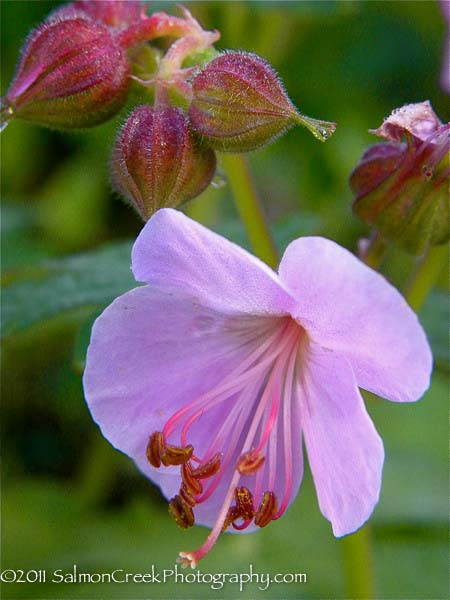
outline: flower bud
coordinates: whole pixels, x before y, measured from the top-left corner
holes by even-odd
[[[174,207],[199,195],[210,183],[215,173],[216,159],[213,150],[202,146],[190,130],[184,114],[178,107],[154,107],[143,105],[135,109],[122,128],[114,147],[112,165],[112,177],[115,187],[136,209],[145,221],[157,210],[163,207]]]
[[[222,151],[243,152],[255,149],[274,140],[292,126],[296,124],[304,125],[319,139],[324,142],[336,129],[336,124],[309,118],[300,114],[289,99],[278,76],[269,64],[258,56],[253,54],[229,52],[221,55],[210,62],[193,80],[193,97],[189,110],[189,117],[192,125],[212,147]]]
[[[367,150],[350,178],[350,185],[356,197],[353,207],[356,214],[365,222],[376,227],[384,237],[399,245],[412,254],[422,254],[431,245],[445,243],[449,238],[449,203],[448,194],[449,176],[450,124],[442,125],[428,102],[406,106],[393,112],[374,133],[390,140],[390,143],[376,144]],[[400,141],[404,134],[408,142]]]
[[[116,29],[123,29],[140,21],[143,11],[140,0],[77,0],[71,4],[75,9],[85,14],[94,20],[100,22],[109,27]]]
[[[55,13],[43,24],[31,33],[23,48],[16,75],[2,103],[2,115],[7,121],[12,118],[19,118],[55,128],[70,129],[91,126],[103,122],[119,111],[125,102],[130,82],[130,66],[124,50],[115,42],[111,32],[107,28],[69,7]]]

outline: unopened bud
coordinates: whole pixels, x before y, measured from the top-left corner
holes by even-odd
[[[16,75],[2,103],[2,117],[7,121],[13,118],[19,118],[55,128],[68,129],[87,127],[103,122],[119,111],[125,102],[129,86],[130,65],[123,49],[117,44],[108,28],[67,7],[56,13],[31,33],[23,48]]]
[[[429,246],[447,242],[449,238],[449,201],[448,194],[449,176],[450,124],[442,125],[428,102],[406,106],[393,112],[374,133],[392,141],[374,145],[367,150],[350,178],[350,185],[356,197],[353,207],[356,214],[365,222],[376,227],[384,237],[399,245],[412,254],[422,254]],[[403,135],[407,138],[407,142],[401,142]]]
[[[140,1],[136,0],[77,0],[71,4],[75,9],[81,11],[93,19],[115,29],[122,29],[137,23],[141,20],[143,13],[143,9]]]
[[[137,210],[145,221],[157,210],[163,207],[174,207],[197,196],[206,188],[213,178],[216,166],[215,154],[211,149],[202,146],[190,130],[186,119],[181,109],[174,107],[154,107],[143,105],[133,111],[120,132],[114,148],[112,166],[112,177],[115,187]]]
[[[273,69],[265,60],[254,54],[229,52],[221,55],[210,62],[193,80],[193,97],[189,110],[189,117],[192,125],[205,139],[214,148],[222,151],[241,152],[252,150],[271,142],[295,124],[305,125],[320,141],[325,141],[334,131],[337,125],[324,121],[320,121],[301,115],[289,99],[278,76]]]

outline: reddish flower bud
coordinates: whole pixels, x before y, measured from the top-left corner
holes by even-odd
[[[137,210],[145,221],[160,207],[174,207],[199,195],[210,183],[215,173],[216,161],[214,152],[210,148],[202,147],[189,128],[187,121],[181,109],[174,107],[154,107],[143,105],[134,110],[126,122],[119,135],[114,148],[112,166],[112,177],[115,187]]]
[[[111,32],[107,28],[69,7],[55,13],[43,24],[31,33],[23,48],[16,75],[6,96],[2,101],[2,116],[8,120],[15,117],[56,128],[69,129],[91,126],[103,122],[119,111],[125,101],[129,86],[130,65],[123,49],[115,42]]]
[[[143,12],[140,0],[76,0],[71,6],[95,20],[115,29],[122,29],[140,22]]]
[[[449,176],[450,124],[443,127],[428,102],[406,106],[393,112],[374,133],[393,141],[374,145],[365,152],[360,163],[351,175],[350,184],[356,198],[353,207],[356,214],[367,223],[374,226],[386,237],[413,254],[421,254],[431,245],[445,243],[449,238],[449,207],[448,194]],[[404,134],[408,142],[399,142]]]
[[[324,142],[336,129],[336,124],[309,118],[300,114],[289,99],[278,76],[269,64],[257,55],[251,54],[229,52],[221,55],[210,62],[193,80],[193,97],[189,112],[189,117],[192,125],[207,141],[212,147],[222,151],[239,152],[249,151],[274,140],[292,126],[298,124],[306,126],[319,139]]]

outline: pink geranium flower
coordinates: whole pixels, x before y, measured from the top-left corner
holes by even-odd
[[[322,514],[331,522],[336,537],[353,532],[367,520],[378,501],[384,455],[383,444],[365,408],[358,386],[397,402],[416,401],[428,387],[432,360],[426,337],[416,317],[400,294],[382,277],[332,241],[317,237],[303,237],[288,245],[277,274],[250,254],[171,208],[158,211],[145,226],[133,247],[132,266],[136,280],[147,283],[117,298],[94,323],[83,383],[89,407],[104,436],[116,447],[133,458],[141,470],[159,486],[170,502],[170,512],[180,526],[187,527],[196,522],[213,528],[204,545],[196,551],[180,553],[180,562],[193,567],[207,554],[225,528],[250,531],[282,516],[297,494],[303,475],[302,439],[304,440]]]

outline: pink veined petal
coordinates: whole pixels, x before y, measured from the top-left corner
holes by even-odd
[[[297,300],[297,306],[292,314],[306,330],[309,336],[322,346],[334,350],[347,359],[352,366],[358,386],[394,401],[416,401],[428,387],[432,368],[432,355],[424,332],[416,316],[399,292],[380,275],[365,265],[351,253],[330,240],[317,237],[299,238],[289,245],[282,259],[279,270],[280,277]]]
[[[379,498],[384,457],[383,444],[366,410],[351,369],[346,360],[338,357],[333,353],[310,343],[304,355],[304,362],[299,382],[299,398],[302,426],[308,457],[316,489],[321,512],[332,524],[334,534],[338,537],[354,532],[369,518]]]
[[[295,303],[274,272],[261,261],[236,245],[192,220],[178,211],[171,209],[161,209],[149,220],[136,240],[132,254],[132,269],[137,280],[147,282],[166,290],[170,290],[197,298],[198,303],[227,314],[240,313],[267,315],[287,315]]]
[[[170,416],[185,404],[214,387],[248,355],[252,343],[258,344],[261,333],[252,318],[227,316],[198,305],[189,299],[162,292],[149,286],[143,286],[127,293],[115,300],[94,323],[83,380],[86,399],[94,419],[99,425],[103,434],[114,446],[136,459],[144,455],[148,438],[153,432],[161,430]],[[273,319],[257,318],[262,324],[263,333]]]

